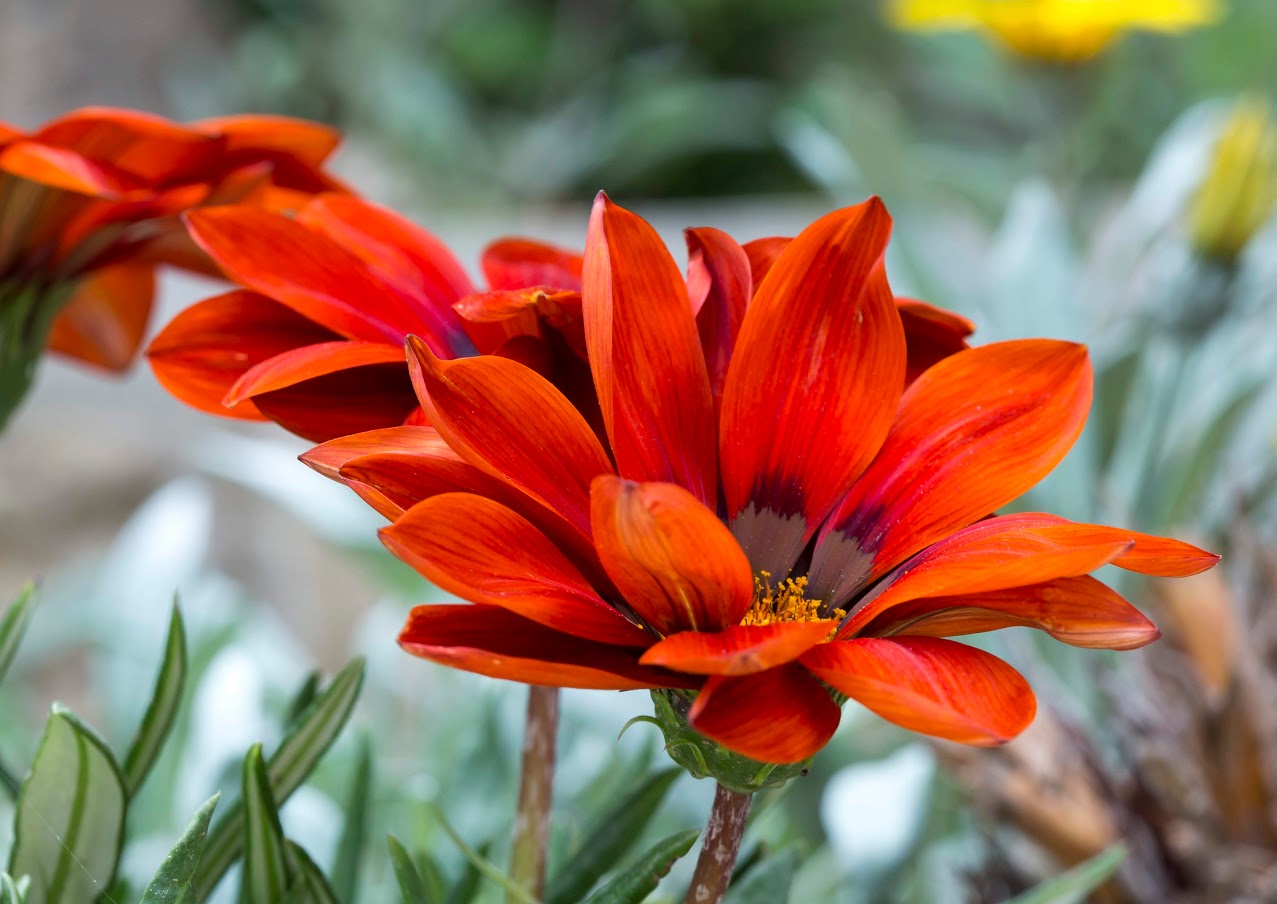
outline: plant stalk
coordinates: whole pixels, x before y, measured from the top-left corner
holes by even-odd
[[[544,893],[546,858],[549,834],[559,712],[559,689],[554,687],[530,686],[522,758],[521,780],[515,822],[510,878],[535,899],[540,900]],[[507,895],[507,903],[514,904],[517,898]]]
[[[724,898],[733,873],[753,795],[733,791],[719,784],[707,825],[701,850],[692,881],[685,900],[687,904],[719,904]]]

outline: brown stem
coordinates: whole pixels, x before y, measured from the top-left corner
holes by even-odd
[[[559,710],[559,689],[554,687],[530,686],[522,758],[521,782],[515,820],[511,878],[534,898],[540,901],[544,890],[546,855],[549,832]],[[512,903],[516,898],[506,897]]]
[[[717,904],[722,901],[730,882],[738,854],[746,820],[752,800],[752,795],[733,791],[718,785],[696,868],[686,899],[686,904]]]

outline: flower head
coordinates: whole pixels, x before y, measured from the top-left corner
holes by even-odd
[[[158,379],[176,397],[205,412],[241,419],[273,420],[300,436],[316,441],[404,423],[419,416],[406,364],[403,341],[413,334],[444,359],[481,352],[508,355],[546,370],[580,334],[580,255],[526,239],[503,239],[485,249],[482,266],[492,288],[478,295],[462,265],[439,239],[405,218],[353,196],[323,194],[306,202],[294,217],[242,205],[196,210],[185,216],[191,239],[241,288],[204,300],[183,311],[152,341],[147,354]]]
[[[1139,30],[1176,33],[1212,22],[1220,15],[1217,0],[892,0],[887,10],[890,19],[898,28],[921,31],[954,30],[980,30],[1021,56],[1054,63],[1082,63],[1103,51],[1125,32]]]
[[[1063,458],[1082,429],[1091,398],[1091,369],[1084,347],[1044,339],[949,349],[907,385],[911,313],[894,300],[882,266],[891,222],[878,199],[826,215],[762,261],[719,232],[691,241],[693,268],[707,267],[710,291],[690,294],[664,244],[646,222],[601,196],[592,215],[584,261],[583,330],[603,429],[597,432],[561,392],[522,363],[493,356],[447,361],[418,338],[408,340],[414,384],[429,424],[335,440],[303,456],[313,466],[348,483],[395,521],[381,532],[386,546],[433,582],[473,604],[418,606],[399,639],[407,651],[460,668],[530,683],[579,687],[667,689],[695,735],[763,764],[802,763],[829,741],[846,696],[909,729],[972,744],[999,744],[1021,731],[1034,716],[1034,696],[1022,677],[1002,660],[947,637],[1011,626],[1033,626],[1077,646],[1129,649],[1155,639],[1156,627],[1089,573],[1107,564],[1151,574],[1187,574],[1210,567],[1217,557],[1183,543],[1042,514],[989,516],[1033,486]]]
[[[191,207],[230,201],[287,210],[313,192],[343,189],[322,167],[340,137],[328,127],[280,117],[234,117],[181,126],[150,114],[106,108],[85,108],[60,117],[29,133],[0,123],[0,271],[0,422],[24,395],[38,357],[45,347],[104,369],[117,372],[131,364],[144,332],[152,303],[155,265],[166,263],[206,270],[212,265],[185,238],[177,215]]]

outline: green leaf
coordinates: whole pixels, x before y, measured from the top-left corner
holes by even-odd
[[[1202,440],[1191,449],[1178,456],[1164,483],[1159,482],[1167,495],[1163,500],[1162,510],[1154,523],[1157,527],[1174,528],[1186,523],[1194,509],[1203,499],[1212,479],[1218,475],[1220,460],[1228,445],[1236,436],[1241,423],[1264,385],[1256,384],[1246,389],[1224,407],[1201,433]]]
[[[23,588],[15,602],[10,606],[0,624],[0,681],[4,677],[16,654],[17,650],[33,612],[35,603],[35,585],[29,581]]]
[[[290,702],[286,711],[285,720],[285,725],[289,727],[293,726],[307,710],[316,698],[322,679],[321,673],[316,670],[309,673]]]
[[[241,900],[250,904],[279,904],[289,886],[289,871],[284,852],[284,839],[270,780],[260,744],[253,744],[244,760],[242,799],[245,817],[245,860],[242,878]]]
[[[28,776],[20,792],[15,820],[15,838],[8,871],[12,875],[31,877],[29,904],[76,904],[94,900],[114,879],[122,843],[127,800],[124,778],[107,745],[72,714],[55,704]]]
[[[210,821],[221,795],[219,791],[205,802],[191,819],[181,837],[171,850],[143,893],[140,904],[195,904],[195,876],[203,851]]]
[[[459,834],[448,822],[441,811],[436,807],[430,807],[436,819],[445,833],[466,859],[479,873],[505,890],[507,902],[519,902],[519,904],[538,904],[535,900],[523,887],[508,876],[481,853],[466,843]]]
[[[1044,882],[1011,900],[1006,904],[1081,904],[1091,892],[1098,888],[1114,874],[1128,854],[1125,844],[1118,843],[1075,867]]]
[[[432,904],[436,900],[428,893],[424,882],[406,849],[393,835],[388,835],[388,844],[392,866],[405,904]]]
[[[28,877],[23,877],[15,881],[8,873],[0,872],[0,904],[25,904],[30,883]]]
[[[338,904],[338,900],[326,877],[302,847],[291,841],[285,841],[285,854],[292,879],[292,885],[284,900],[289,904]]]
[[[124,772],[130,796],[136,794],[155,762],[174,724],[181,699],[188,669],[187,643],[181,614],[176,599],[173,606],[163,659],[149,703],[124,762]]]
[[[352,712],[363,681],[364,661],[359,657],[344,668],[321,695],[312,704],[267,763],[271,792],[281,806],[305,779],[341,731]],[[242,802],[227,812],[227,816],[212,830],[198,878],[199,901],[206,899],[241,852],[243,843],[244,810]]]
[[[581,904],[639,904],[653,891],[675,862],[689,851],[699,835],[699,830],[688,830],[670,836],[658,842],[641,855],[638,860],[626,868],[605,885],[585,899]]]
[[[345,819],[338,845],[332,880],[333,890],[340,900],[350,902],[355,900],[358,886],[359,865],[364,845],[369,815],[369,806],[372,781],[372,752],[370,740],[365,735],[360,741],[357,758],[348,798],[344,807]]]
[[[725,898],[725,904],[780,904],[788,900],[789,892],[802,860],[797,847],[792,846],[766,859],[751,869],[738,884],[733,883]]]
[[[546,900],[550,904],[577,904],[603,875],[613,869],[633,846],[665,798],[673,784],[683,774],[680,768],[670,768],[653,774],[637,789],[616,802],[594,820],[583,834],[586,843],[550,880]]]
[[[448,880],[443,875],[443,867],[439,866],[439,862],[426,850],[419,850],[416,854],[416,869],[421,877],[421,881],[425,882],[425,893],[430,901],[442,901],[448,890]],[[479,857],[487,857],[488,853],[487,843],[479,844]],[[466,875],[475,870],[474,863],[466,862]]]
[[[467,861],[465,869],[447,896],[445,904],[473,904],[479,891],[480,882],[482,875],[475,863]],[[493,843],[489,840],[478,845],[476,851],[480,858],[488,860]]]

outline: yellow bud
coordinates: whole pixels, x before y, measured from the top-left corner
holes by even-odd
[[[1263,99],[1250,97],[1238,101],[1216,142],[1208,170],[1191,203],[1188,213],[1188,228],[1191,244],[1202,256],[1228,263],[1232,263],[1255,234],[1271,216],[1277,203],[1277,128],[1269,103]]]

